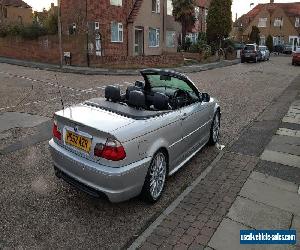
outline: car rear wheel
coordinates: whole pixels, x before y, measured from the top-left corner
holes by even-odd
[[[219,141],[220,129],[220,113],[221,112],[217,111],[214,116],[212,126],[211,124],[210,134],[209,145],[214,145]]]
[[[154,156],[151,162],[145,181],[142,191],[142,197],[147,201],[153,203],[157,201],[158,201],[162,194],[165,186],[166,177],[167,173],[167,158],[164,152],[162,151],[158,151]]]

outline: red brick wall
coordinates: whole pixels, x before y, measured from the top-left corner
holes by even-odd
[[[181,53],[175,53],[173,54],[168,54],[148,56],[111,56],[97,57],[95,56],[91,57],[91,66],[98,67],[105,67],[126,68],[135,67],[139,68],[148,67],[162,67],[167,66],[165,67],[177,66],[184,63],[184,59]]]
[[[33,61],[45,63],[56,64],[60,64],[58,40],[57,36],[46,36],[48,37],[43,37],[37,40],[24,40],[16,37],[10,38],[0,38],[0,56],[5,57],[23,60]],[[183,63],[183,55],[179,52],[174,54],[167,54],[156,56],[144,56],[130,57],[125,55],[101,56],[89,55],[90,59],[90,66],[95,67],[118,67],[122,68],[139,67],[148,67],[173,66]],[[70,52],[72,57],[71,62],[72,66],[87,66],[86,40],[86,36],[76,36],[72,37],[68,36],[63,36],[63,51]]]
[[[32,41],[25,40],[15,37],[9,38],[0,38],[0,56],[12,58],[17,59],[33,61],[48,63],[55,64],[59,64],[59,52],[56,40],[50,39],[49,38],[48,42],[46,38],[41,39]]]
[[[119,55],[126,56],[128,52],[127,43],[128,40],[127,35],[127,19],[131,10],[132,6],[132,0],[123,0],[123,6],[114,6],[110,5],[110,0],[89,0],[83,1],[81,0],[62,0],[61,5],[62,21],[62,25],[64,34],[68,34],[69,26],[74,23],[76,23],[77,29],[79,34],[85,34],[87,22],[100,22],[100,33],[102,37],[102,46],[104,50],[104,54],[108,56],[115,55]],[[111,22],[114,21],[119,22],[123,24],[123,42],[117,43],[111,42]],[[86,6],[86,1],[87,3],[87,9]]]

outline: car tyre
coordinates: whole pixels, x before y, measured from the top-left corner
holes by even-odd
[[[245,59],[241,59],[241,63],[245,63]]]
[[[168,163],[166,154],[161,150],[160,149],[153,157],[149,168],[146,176],[143,188],[141,194],[142,197],[146,202],[153,203],[157,202],[160,198],[164,190],[167,174],[167,165]]]
[[[210,136],[208,144],[211,145],[215,145],[219,141],[220,129],[220,120],[221,116],[219,111],[217,111],[214,116],[212,124],[210,130]]]
[[[258,63],[258,57],[255,58],[255,63]]]

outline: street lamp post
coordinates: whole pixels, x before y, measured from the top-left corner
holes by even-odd
[[[62,33],[61,16],[61,0],[58,0],[58,30],[59,46],[60,63],[60,68],[64,67],[63,66],[63,57],[62,40]]]

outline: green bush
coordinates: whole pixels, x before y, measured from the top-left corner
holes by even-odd
[[[41,27],[40,26],[36,24],[31,24],[33,25],[26,26],[22,28],[20,32],[20,36],[25,39],[32,40],[39,38],[41,36],[47,35],[47,30],[45,28]]]
[[[3,26],[0,26],[0,37],[4,38],[5,37],[8,35],[7,27]]]
[[[45,28],[47,29],[47,33],[50,34],[57,34],[58,32],[58,18],[57,14],[53,14],[51,15],[46,19],[45,24]]]
[[[271,53],[272,51],[273,53],[274,48],[273,43],[273,37],[270,35],[269,35],[266,40],[266,45]]]

